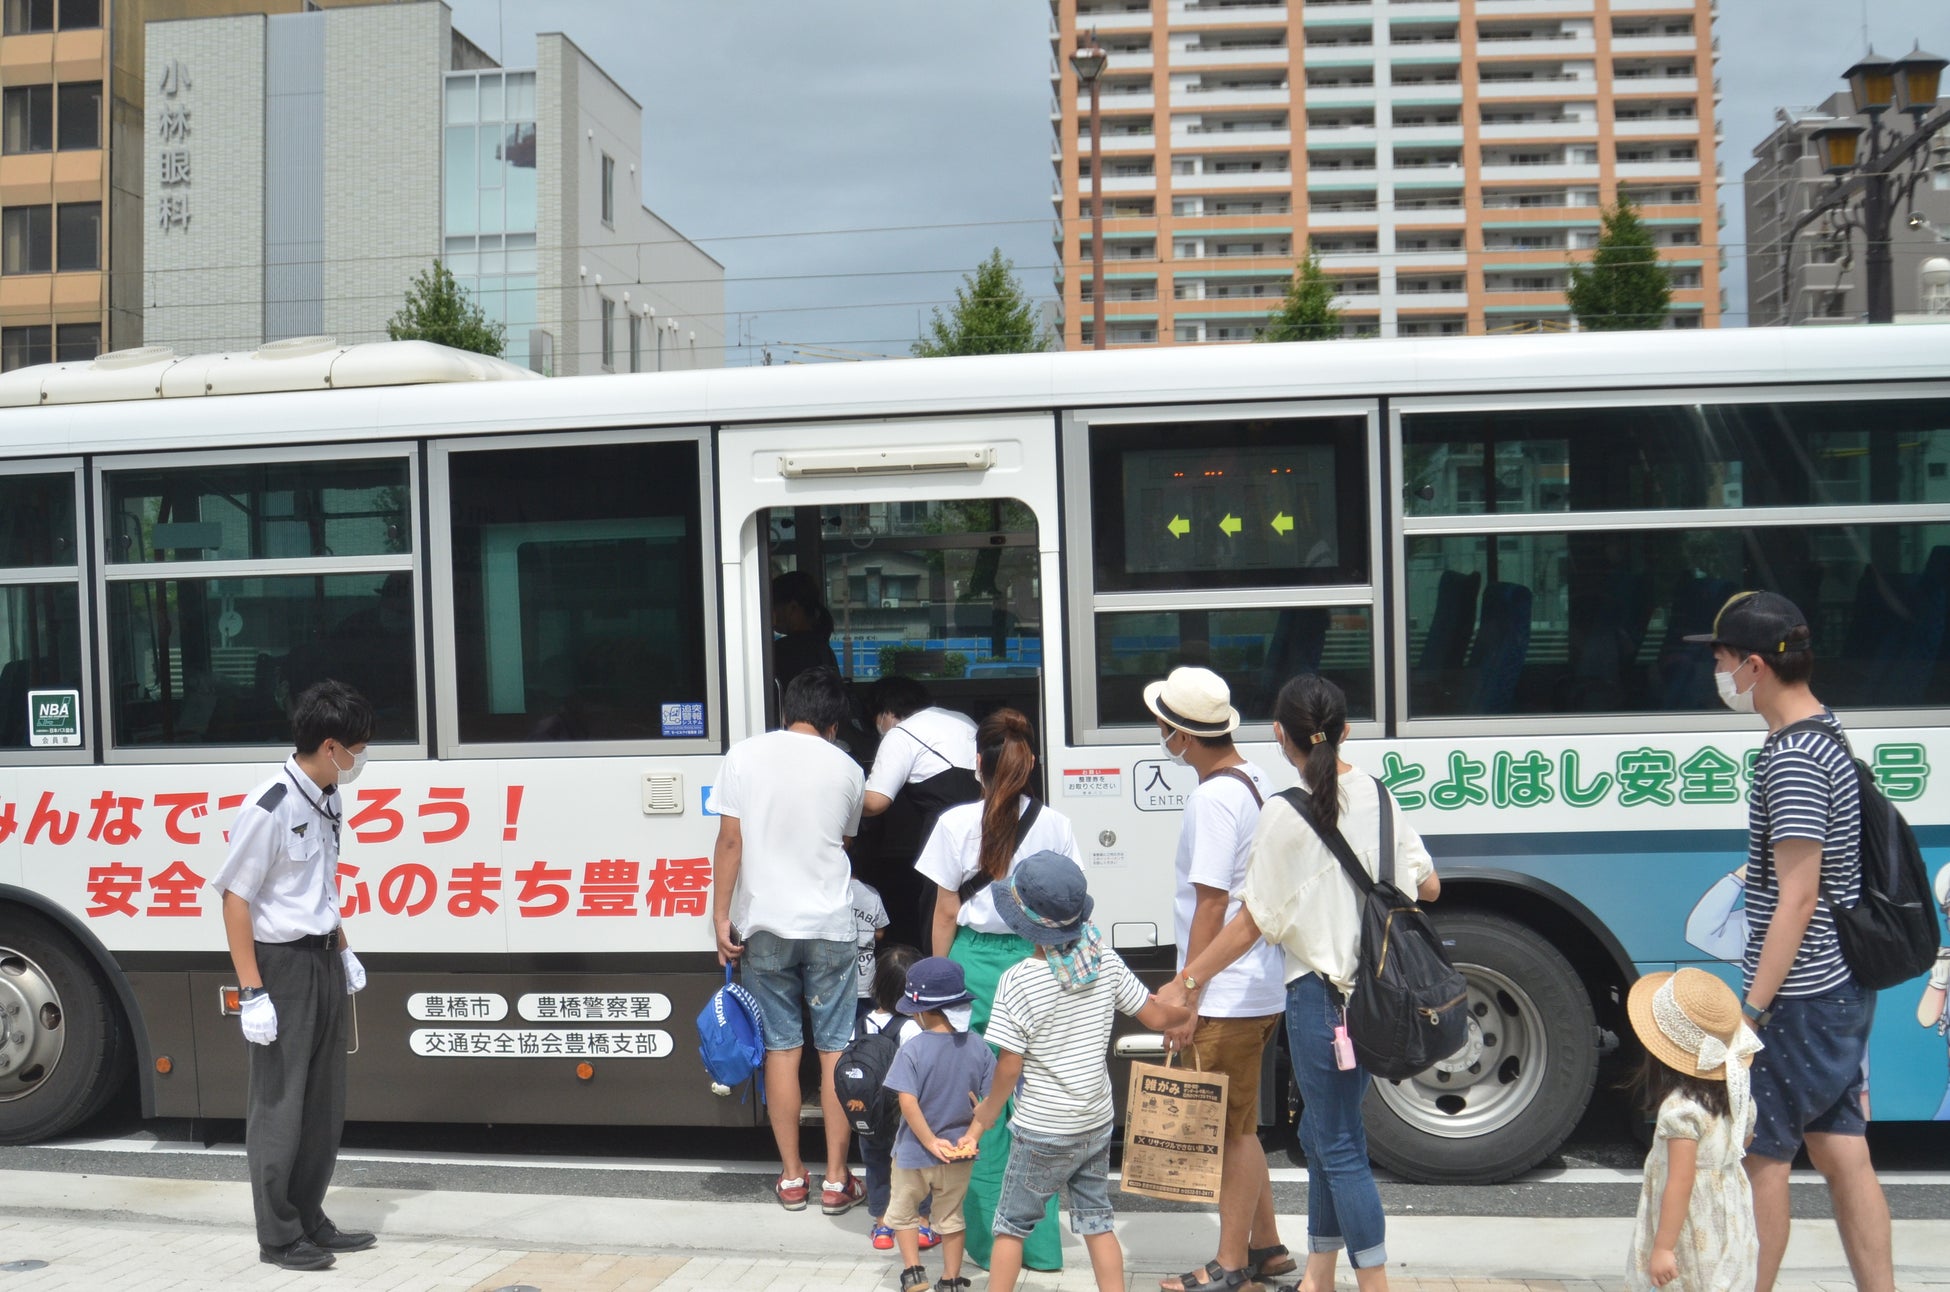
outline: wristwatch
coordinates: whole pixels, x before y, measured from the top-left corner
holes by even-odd
[[[251,1001],[266,993],[264,987],[243,987],[239,989],[238,998],[240,1003]]]
[[[1200,988],[1200,982],[1190,974],[1183,975],[1182,982],[1185,990],[1190,993],[1196,993]]]
[[[1748,1002],[1742,1001],[1742,1014],[1757,1028],[1765,1026],[1771,1020],[1771,1010],[1761,1009]]]

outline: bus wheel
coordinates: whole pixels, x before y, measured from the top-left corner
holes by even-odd
[[[1558,950],[1526,927],[1496,915],[1465,911],[1433,918],[1469,988],[1469,1041],[1456,1055],[1411,1080],[1374,1083],[1363,1111],[1373,1161],[1406,1178],[1422,1182],[1481,1184],[1506,1180],[1531,1168],[1559,1147],[1580,1119],[1593,1089],[1598,1063],[1595,1014],[1578,974]]]
[[[92,969],[69,939],[42,919],[10,908],[0,932],[0,1144],[30,1143],[63,1133],[102,1107],[124,1076],[116,1057],[124,1052],[119,1018]]]

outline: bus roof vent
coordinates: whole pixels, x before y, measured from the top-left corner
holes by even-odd
[[[108,372],[174,361],[177,356],[171,347],[160,345],[147,345],[108,352],[97,356],[89,366],[96,372]]]
[[[254,352],[253,358],[259,360],[287,360],[307,357],[338,348],[336,337],[314,335],[281,339],[264,344]]]

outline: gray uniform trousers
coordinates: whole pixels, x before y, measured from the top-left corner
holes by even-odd
[[[278,1014],[278,1037],[269,1045],[250,1045],[247,1152],[258,1241],[264,1246],[283,1246],[318,1229],[324,1217],[322,1203],[335,1169],[345,1112],[347,992],[343,964],[339,950],[257,942],[255,948],[262,982]]]

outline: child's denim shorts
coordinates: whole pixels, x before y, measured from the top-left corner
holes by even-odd
[[[993,1222],[993,1234],[1025,1239],[1043,1216],[1049,1199],[1066,1185],[1070,1193],[1071,1232],[1084,1237],[1112,1232],[1114,1219],[1109,1180],[1109,1160],[1113,1123],[1090,1132],[1071,1136],[1049,1136],[1011,1127],[1013,1139]]]

